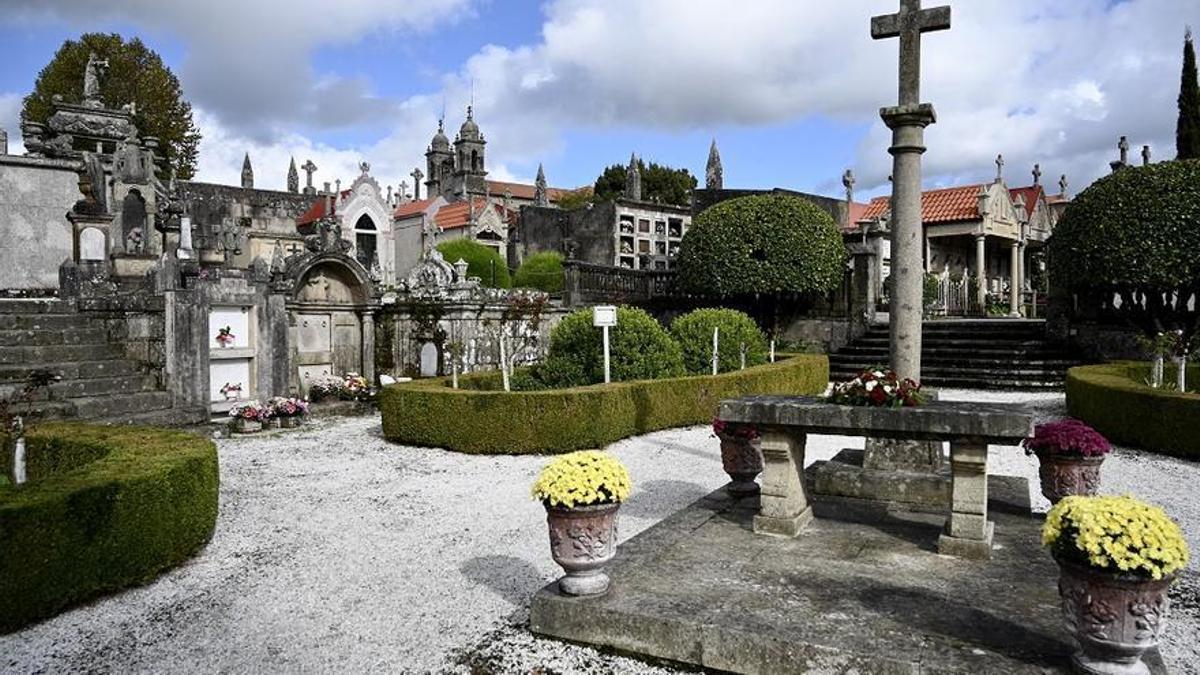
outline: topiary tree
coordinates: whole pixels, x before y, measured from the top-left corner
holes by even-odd
[[[719,329],[718,350],[718,372],[726,372],[740,369],[742,345],[746,348],[746,367],[766,363],[768,358],[766,337],[750,316],[737,310],[721,308],[696,309],[674,320],[671,325],[670,334],[680,346],[686,371],[693,374],[711,374],[712,341],[714,328]]]
[[[513,286],[520,288],[530,288],[539,290],[549,293],[557,293],[562,291],[564,286],[563,255],[556,252],[540,252],[532,255],[525,259],[517,271],[513,279]]]
[[[513,285],[506,263],[495,249],[470,239],[460,238],[439,243],[436,247],[448,263],[453,264],[461,259],[468,263],[467,274],[480,278],[484,286],[494,288],[509,288]]]
[[[1177,159],[1200,159],[1200,83],[1198,77],[1195,53],[1191,31],[1188,29],[1185,36],[1180,91],[1178,98],[1177,141]]]
[[[611,377],[614,382],[681,376],[685,372],[679,346],[653,317],[639,308],[617,307],[617,325],[610,330]],[[601,329],[594,327],[592,309],[580,309],[566,316],[551,332],[547,358],[537,369],[537,378],[548,386],[557,387],[580,386],[603,382],[603,350]]]
[[[181,86],[175,75],[164,65],[160,56],[135,37],[126,43],[119,34],[88,33],[75,40],[66,40],[38,76],[32,92],[24,98],[21,120],[45,124],[52,114],[52,97],[60,94],[67,103],[79,103],[83,93],[85,69],[90,53],[109,62],[107,73],[101,82],[100,97],[106,106],[116,109],[130,103],[136,104],[135,122],[142,136],[157,136],[169,164],[180,179],[189,179],[194,175],[201,136],[193,121],[191,105],[183,99]]]
[[[1051,291],[1074,293],[1101,304],[1148,333],[1183,328],[1189,335],[1197,329],[1197,307],[1189,308],[1189,301],[1200,303],[1200,203],[1200,160],[1183,160],[1122,169],[1093,183],[1069,204],[1049,240],[1047,250]],[[1119,305],[1110,301],[1115,293],[1121,298]]]

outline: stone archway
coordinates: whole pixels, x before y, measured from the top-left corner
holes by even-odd
[[[340,376],[350,372],[359,373],[374,381],[374,321],[373,286],[362,265],[345,254],[328,253],[314,257],[292,271],[294,282],[292,297],[288,301],[293,381],[296,390],[306,394],[313,379],[326,374]]]

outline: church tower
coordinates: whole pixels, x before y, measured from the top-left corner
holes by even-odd
[[[468,106],[466,119],[461,126],[455,141],[456,167],[455,176],[457,184],[465,184],[469,193],[484,193],[486,188],[485,151],[486,143],[474,119],[472,106]]]
[[[624,198],[636,201],[641,201],[642,197],[642,184],[640,172],[638,165],[638,159],[635,154],[631,153],[630,163],[627,169],[626,185],[624,194]]]
[[[437,130],[426,153],[427,163],[427,178],[425,182],[428,196],[432,199],[450,188],[450,179],[454,171],[454,154],[451,149],[449,140],[444,131],[444,120],[439,119]]]
[[[299,180],[297,167],[293,156],[291,159],[287,175],[287,191],[291,193],[299,193]]]
[[[723,190],[723,170],[717,146],[714,138],[711,145],[706,168],[706,180],[705,185],[707,190]]]
[[[247,151],[244,157],[243,167],[241,173],[241,186],[245,189],[252,189],[254,186],[254,181],[253,172],[249,156]]]

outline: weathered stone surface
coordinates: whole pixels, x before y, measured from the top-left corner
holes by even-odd
[[[989,565],[935,554],[942,518],[923,514],[897,515],[888,525],[870,526],[815,520],[798,539],[757,537],[749,529],[758,505],[753,497],[735,502],[720,489],[622,545],[610,569],[613,585],[605,597],[586,599],[559,596],[553,583],[534,596],[530,626],[537,633],[720,670],[750,673],[841,672],[874,673],[1068,673],[1073,644],[1062,624],[1057,588],[1058,568],[1038,544],[1039,519],[1028,515],[1028,485],[1023,479],[992,477],[993,511],[999,524],[995,554]],[[1153,673],[1166,673],[1156,652],[1147,656]]]
[[[951,489],[949,472],[935,473],[870,469],[863,466],[863,450],[847,449],[838,454],[832,461],[815,463],[808,472],[812,475],[814,499],[819,502],[831,497],[842,497],[885,502],[888,506],[883,511],[894,510],[888,507],[944,513],[950,501]]]
[[[803,428],[809,433],[942,441],[970,439],[991,444],[1013,445],[1032,434],[1032,417],[1014,407],[1006,405],[934,401],[919,407],[894,409],[835,405],[815,398],[762,395],[722,401],[718,416],[725,421],[770,426],[791,426]]]

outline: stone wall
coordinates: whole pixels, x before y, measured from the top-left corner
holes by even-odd
[[[517,228],[515,252],[509,256],[509,265],[516,268],[526,256],[545,251],[565,252],[568,238],[573,245],[575,259],[585,262],[613,266],[616,254],[614,230],[616,221],[616,205],[612,202],[605,202],[587,208],[565,211],[557,208],[526,206],[521,208]]]
[[[15,156],[0,156],[0,261],[0,289],[53,289],[58,287],[60,265],[72,255],[71,226],[65,216],[81,195],[78,188],[77,162],[65,160],[38,159]]]
[[[233,259],[236,266],[245,267],[256,258],[270,259],[276,241],[290,242],[300,247],[302,239],[296,228],[296,221],[319,197],[290,192],[256,189],[187,181],[180,181],[177,187],[195,227],[197,240],[202,238],[202,233],[217,231],[221,228],[236,225],[239,218],[248,217],[251,223],[242,252]]]

